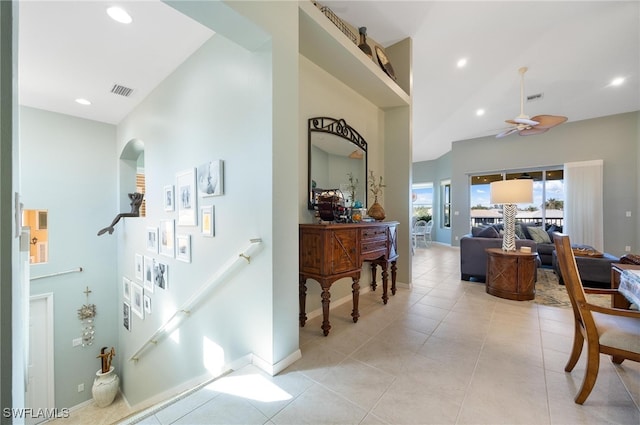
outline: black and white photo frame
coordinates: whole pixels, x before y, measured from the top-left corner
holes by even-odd
[[[148,295],[144,295],[143,300],[144,310],[146,315],[152,314],[151,313],[151,299]]]
[[[152,293],[154,292],[154,262],[153,258],[148,256],[144,256],[143,269],[144,276],[143,280],[144,284],[144,289]]]
[[[197,226],[197,200],[195,167],[176,174],[176,186],[175,201],[177,206],[178,216],[178,225],[183,226]]]
[[[173,185],[168,185],[163,187],[163,206],[165,211],[175,211],[175,194]]]
[[[135,261],[134,265],[135,269],[135,278],[139,281],[143,281],[143,256],[140,254],[135,254]]]
[[[127,302],[123,302],[123,327],[129,331],[131,331],[131,307],[129,303]]]
[[[123,285],[123,299],[126,300],[130,300],[131,298],[131,282],[128,278],[124,277],[123,277],[122,281]]]
[[[221,160],[213,160],[198,166],[197,171],[198,192],[200,196],[204,197],[215,196],[219,196],[224,194],[224,162]]]
[[[132,282],[131,295],[131,309],[139,318],[144,320],[143,297],[143,287],[135,282]]]
[[[191,261],[191,235],[181,234],[176,236],[176,259],[183,262],[190,263]]]
[[[168,289],[169,279],[169,269],[168,264],[157,260],[153,258],[153,266],[154,282],[155,286],[165,290]]]
[[[152,252],[158,254],[158,227],[147,227],[146,234],[146,247],[147,251]]]
[[[201,232],[203,236],[208,237],[214,237],[215,233],[215,223],[214,208],[213,204],[208,206],[201,207]]]

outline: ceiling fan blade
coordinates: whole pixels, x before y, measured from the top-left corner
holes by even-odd
[[[505,130],[495,136],[497,137],[495,138],[502,138],[514,133],[518,131],[518,128],[516,127]]]
[[[522,118],[516,118],[512,120],[509,120],[514,122],[512,123],[519,124],[524,124],[532,126],[538,125],[540,123],[537,121],[532,119]]]
[[[567,117],[562,116],[546,115],[539,115],[532,118],[540,123],[536,127],[539,129],[548,129],[563,123],[567,121]]]
[[[530,128],[519,131],[519,135],[524,136],[534,135],[541,134],[546,132],[550,129],[548,128],[539,128],[538,126]]]

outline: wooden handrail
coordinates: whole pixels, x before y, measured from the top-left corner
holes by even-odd
[[[129,359],[131,361],[138,361],[142,352],[152,344],[155,345],[165,336],[179,326],[182,320],[189,316],[198,303],[200,303],[205,295],[219,284],[235,270],[239,264],[245,263],[250,264],[251,256],[256,251],[263,239],[257,238],[251,239],[248,247],[235,257],[231,258],[224,266],[210,278],[179,308],[161,325]]]

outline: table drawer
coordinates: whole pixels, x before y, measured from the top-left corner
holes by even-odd
[[[387,234],[387,227],[372,227],[370,228],[365,228],[361,230],[361,239],[363,242],[367,240],[377,239],[381,239],[386,240]]]
[[[386,255],[387,251],[387,242],[385,238],[381,240],[377,240],[361,241],[361,256],[365,259],[375,259],[380,257]]]

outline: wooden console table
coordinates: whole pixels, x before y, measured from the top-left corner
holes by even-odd
[[[536,252],[526,253],[519,251],[504,251],[499,248],[488,248],[486,251],[488,255],[486,286],[486,292],[492,295],[512,300],[532,300],[535,296],[535,281],[537,264],[536,259],[538,255]]]
[[[350,277],[352,281],[353,310],[351,315],[355,323],[358,319],[359,282],[363,261],[372,262],[372,289],[376,289],[375,270],[378,265],[382,267],[383,303],[387,304],[388,276],[389,263],[391,266],[392,294],[396,293],[397,230],[398,222],[373,222],[367,223],[333,224],[299,224],[299,296],[300,310],[299,317],[300,327],[306,324],[306,281],[310,278],[316,280],[322,288],[323,323],[321,327],[326,337],[331,327],[329,320],[330,288],[333,283],[341,278]]]

